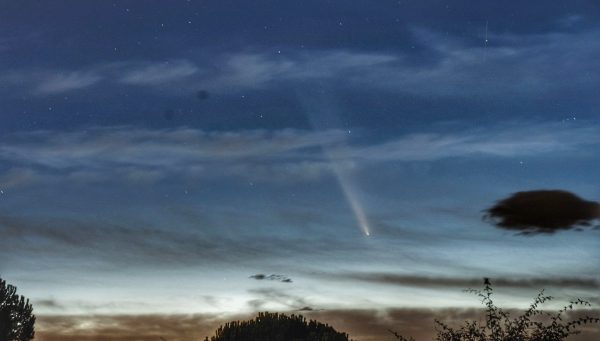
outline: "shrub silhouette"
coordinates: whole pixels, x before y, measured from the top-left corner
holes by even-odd
[[[578,306],[585,307],[592,306],[589,302],[579,299],[572,302],[553,314],[545,312],[539,309],[540,305],[553,299],[554,297],[545,295],[543,290],[536,296],[530,306],[522,315],[511,319],[509,314],[495,305],[492,299],[493,289],[489,279],[484,279],[484,290],[465,290],[477,295],[485,306],[485,323],[479,323],[475,321],[465,321],[464,325],[457,330],[438,320],[435,320],[437,335],[435,340],[442,341],[558,341],[566,339],[569,335],[580,334],[578,328],[583,325],[600,322],[600,318],[587,316],[567,321],[564,316]],[[400,341],[410,341],[415,339],[407,339],[395,332],[390,330]]]
[[[205,341],[349,341],[347,334],[339,332],[327,324],[323,324],[313,320],[307,321],[302,315],[288,315],[264,312],[259,314],[254,320],[244,321],[236,321],[227,323],[216,330],[215,336],[209,338],[205,338]]]
[[[16,287],[11,285],[7,285],[5,281],[0,278],[0,341],[27,341],[33,339],[34,335],[34,330],[35,316],[32,314],[33,310],[29,300],[16,294]]]

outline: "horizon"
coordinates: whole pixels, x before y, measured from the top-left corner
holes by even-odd
[[[256,1],[240,3],[231,1],[66,1],[52,2],[26,1],[0,3],[0,276],[32,301],[37,319],[35,340],[157,340],[182,341],[203,339],[229,319],[247,319],[262,311],[297,313],[326,323],[358,340],[394,340],[388,328],[422,339],[433,335],[433,317],[455,321],[474,316],[481,303],[463,289],[480,288],[484,278],[491,278],[498,305],[507,309],[525,309],[541,288],[557,299],[543,308],[558,309],[575,296],[591,301],[593,312],[600,313],[600,183],[596,174],[600,164],[600,71],[600,6],[593,1],[548,2],[390,1]],[[593,340],[600,335],[597,327],[568,340]]]

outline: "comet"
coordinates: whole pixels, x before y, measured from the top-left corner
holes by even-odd
[[[371,234],[371,229],[367,217],[356,192],[355,187],[349,175],[342,169],[337,161],[330,157],[330,161],[337,180],[347,201],[350,206],[358,225],[361,229],[365,236],[369,237]]]
[[[358,195],[352,176],[340,163],[341,155],[336,155],[336,151],[322,144],[323,151],[331,166],[338,183],[352,211],[356,221],[362,232],[367,237],[371,236],[371,228],[368,219]],[[301,93],[301,91],[297,90],[310,122],[315,130],[324,130],[342,126],[339,121],[338,115],[335,114],[337,111],[330,98],[324,98],[325,91],[321,91],[308,93]],[[348,129],[348,133],[352,132]],[[337,147],[341,147],[339,143]]]

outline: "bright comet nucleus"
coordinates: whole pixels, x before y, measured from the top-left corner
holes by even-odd
[[[333,168],[334,172],[346,199],[349,204],[358,223],[363,233],[367,236],[371,235],[369,222],[362,206],[359,200],[353,184],[346,171],[340,167],[339,163],[328,152]]]

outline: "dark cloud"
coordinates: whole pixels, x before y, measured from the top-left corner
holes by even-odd
[[[484,219],[491,222],[500,228],[518,231],[523,234],[553,233],[560,230],[566,230],[579,228],[592,225],[600,218],[600,203],[585,200],[572,193],[561,190],[536,190],[515,193],[509,197],[499,201],[493,206],[485,210]]]
[[[350,273],[338,273],[322,274],[321,277],[336,280],[350,280],[390,285],[437,288],[465,288],[480,287],[483,282],[482,278],[439,277],[414,276],[402,275],[390,273]],[[552,287],[563,288],[590,289],[600,289],[600,280],[593,278],[583,278],[492,278],[491,280],[494,286],[530,289],[536,289]]]
[[[277,274],[266,275],[264,274],[255,274],[248,277],[250,278],[258,280],[262,280],[277,281],[285,283],[290,283],[293,281],[288,277],[283,275]]]

